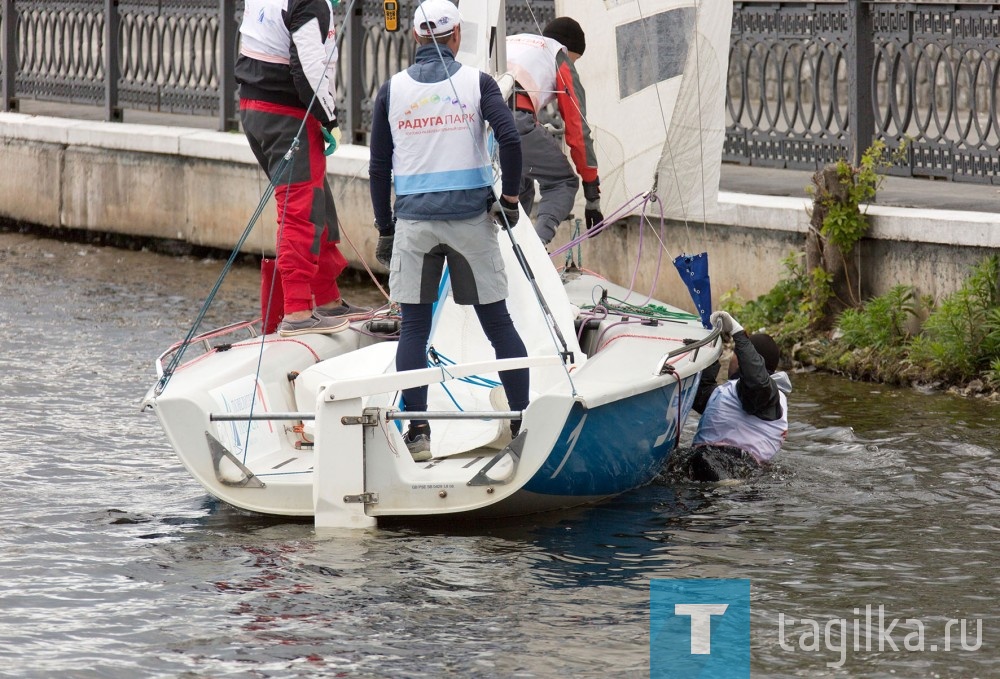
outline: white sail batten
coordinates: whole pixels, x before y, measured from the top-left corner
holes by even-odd
[[[473,2],[458,2],[462,18],[462,42],[455,60],[466,65],[471,66],[488,73],[502,73],[506,70],[505,41],[506,36],[504,14],[506,3],[502,0],[477,0]]]

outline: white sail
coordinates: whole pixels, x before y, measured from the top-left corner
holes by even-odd
[[[732,16],[732,0],[556,0],[556,14],[570,16],[579,21],[587,36],[587,53],[575,64],[586,92],[587,118],[593,133],[600,172],[603,208],[606,214],[637,195],[655,188],[672,218],[701,221],[714,212],[717,200],[725,122],[724,115],[725,89]]]
[[[504,72],[505,58],[505,21],[499,20],[504,17],[505,5],[504,0],[475,0],[475,2],[458,2],[462,18],[462,40],[456,58],[459,62],[489,73],[498,74]]]

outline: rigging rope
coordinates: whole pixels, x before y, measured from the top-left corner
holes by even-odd
[[[185,338],[171,358],[154,390],[154,395],[159,396],[163,392],[181,361],[186,349],[190,344],[241,249],[274,192],[277,180],[283,176],[298,145],[297,137],[292,146],[283,158],[275,172],[275,178],[271,180],[235,247],[232,251],[217,280],[206,299]]]
[[[238,255],[280,182],[288,170],[294,155],[300,148],[300,141],[309,113],[303,118],[287,152],[285,153],[240,238],[233,249],[216,282],[202,306],[195,320],[177,351],[173,355],[163,374],[154,389],[154,395],[159,396],[165,389],[202,322]],[[306,108],[307,112],[311,110],[318,94],[318,89],[314,89],[312,97]],[[324,65],[324,73],[327,74],[330,61],[337,50],[331,50]],[[355,0],[351,0],[345,11],[345,16],[349,16]],[[271,297],[270,292],[264,318],[269,316]],[[278,241],[285,221],[282,213],[282,221],[279,225],[278,234]],[[263,352],[264,336],[261,340],[261,357]],[[322,77],[317,87],[325,85]],[[291,186],[291,177],[289,173],[287,186]],[[259,375],[260,361],[258,361],[257,375]],[[252,414],[254,403],[252,400],[250,409]],[[257,393],[254,389],[254,400]],[[272,292],[274,283],[272,278]]]

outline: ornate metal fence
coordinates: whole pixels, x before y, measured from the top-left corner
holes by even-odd
[[[182,113],[220,115],[220,128],[229,129],[234,125],[234,98],[231,80],[238,26],[234,0],[94,0],[4,0],[2,17],[3,101],[5,110],[17,110],[19,97],[105,106],[107,120],[122,120],[122,107]]]
[[[866,0],[842,2],[736,2],[731,45],[727,105],[728,127],[723,159],[752,165],[812,169],[839,157],[856,161],[874,139],[881,139],[892,150],[906,143],[906,153],[891,171],[895,174],[1000,184],[999,134],[997,105],[1000,68],[1000,5],[956,2],[889,3]]]
[[[122,120],[122,108],[219,116],[219,129],[235,129],[237,95],[233,71],[238,48],[238,30],[243,0],[4,0],[0,26],[0,57],[3,63],[2,85],[4,110],[17,110],[19,97],[105,106],[107,120]],[[404,3],[399,32],[385,32],[382,3],[371,0],[343,0],[335,10],[339,31],[339,106],[356,143],[365,143],[370,125],[371,104],[382,81],[411,62],[412,50],[409,28],[412,3]],[[508,32],[535,31],[554,16],[554,0],[533,0],[526,4],[512,3],[507,12]]]
[[[883,2],[875,0],[818,0],[813,2],[735,1],[727,100],[727,134],[723,160],[751,165],[811,169],[838,158],[857,159],[873,140],[881,139],[893,150],[906,141],[907,154],[893,173],[1000,184],[1000,117],[997,98],[1000,79],[1000,5],[968,2]],[[1,0],[0,49],[3,110],[16,110],[21,98],[104,105],[107,120],[122,120],[122,108],[218,116],[220,129],[235,128],[236,89],[233,74],[243,0]],[[407,30],[412,2],[402,3],[400,32],[383,31],[381,3],[373,0],[344,0],[337,9],[341,55],[339,74],[342,118],[356,143],[366,143],[372,102],[379,84],[411,61],[412,49]],[[536,31],[554,16],[554,0],[521,0],[508,3],[509,32]]]

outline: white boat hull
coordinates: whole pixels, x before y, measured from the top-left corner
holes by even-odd
[[[181,366],[160,396],[150,393],[145,404],[156,413],[182,463],[210,494],[236,507],[265,514],[315,517],[318,525],[343,526],[372,525],[378,518],[435,515],[514,516],[593,503],[643,485],[656,476],[676,444],[679,432],[691,408],[700,370],[718,358],[718,341],[665,361],[666,354],[711,335],[695,321],[638,325],[614,316],[592,324],[581,335],[592,354],[585,362],[580,355],[568,378],[533,398],[523,415],[522,433],[514,443],[502,438],[503,420],[474,419],[465,427],[444,428],[440,445],[435,434],[435,459],[415,463],[407,452],[395,422],[386,415],[398,411],[395,400],[399,390],[420,383],[452,383],[467,375],[492,375],[507,366],[531,366],[532,372],[563,370],[556,355],[476,362],[402,373],[393,372],[395,341],[377,342],[351,331],[334,336],[307,335],[291,340],[270,336],[224,345]],[[595,277],[583,276],[568,284],[567,290],[584,292],[599,284],[620,294],[624,292]],[[488,392],[477,403],[488,403]]]

